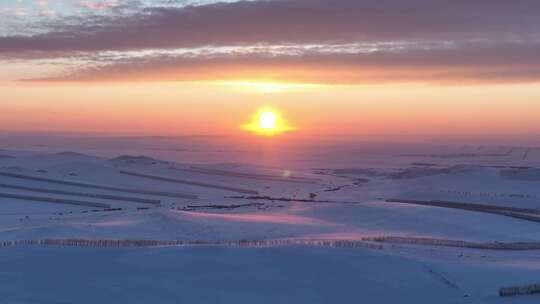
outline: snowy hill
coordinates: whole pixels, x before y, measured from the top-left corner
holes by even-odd
[[[11,302],[28,303],[38,299],[48,302],[74,302],[79,292],[71,288],[61,295],[48,293],[49,284],[38,284],[40,276],[30,276],[30,268],[16,256],[40,257],[40,271],[47,273],[58,267],[77,268],[93,280],[91,288],[108,289],[106,293],[98,293],[77,302],[92,303],[120,297],[124,288],[150,288],[161,295],[163,304],[185,298],[196,299],[193,303],[224,302],[283,302],[283,297],[264,286],[277,286],[285,278],[301,292],[296,300],[314,303],[351,299],[358,283],[362,288],[365,301],[387,303],[416,303],[424,301],[443,303],[511,303],[497,296],[498,287],[536,283],[540,271],[540,203],[538,169],[531,167],[531,159],[513,158],[516,150],[501,149],[475,156],[476,164],[464,163],[464,158],[471,159],[469,152],[445,152],[443,157],[434,157],[434,150],[418,154],[360,154],[348,160],[350,167],[330,158],[326,169],[316,163],[291,166],[289,161],[270,165],[235,162],[198,162],[161,160],[152,156],[95,157],[89,154],[76,152],[53,153],[2,151],[11,157],[0,158],[0,240],[2,261],[9,261],[0,279],[12,281],[12,290],[4,284],[0,291]],[[144,240],[140,248],[107,248],[113,244],[124,244],[130,240]],[[51,284],[82,286],[78,279],[72,282],[60,275]],[[135,291],[128,297],[132,303],[143,303],[147,293]],[[153,281],[138,268],[142,259],[148,271],[163,274]],[[121,288],[109,283],[131,276],[138,279]],[[69,240],[79,240],[73,248],[46,245]],[[17,292],[23,285],[33,296],[20,296]],[[216,288],[224,286],[229,290],[223,299]],[[535,303],[539,297],[523,297],[523,303]],[[23,274],[17,278],[9,277],[15,268]],[[149,246],[161,242],[186,245]],[[246,248],[239,248],[243,240],[252,240]],[[181,288],[171,288],[173,282],[184,282]],[[203,286],[215,291],[200,295]],[[189,276],[200,276],[199,281],[188,281]],[[263,284],[247,278],[257,275]],[[283,290],[294,290],[288,284]],[[236,276],[226,275],[233,270]]]

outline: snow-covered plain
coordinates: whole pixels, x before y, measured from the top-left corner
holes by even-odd
[[[351,144],[284,145],[280,146],[241,145],[213,139],[183,138],[49,139],[44,142],[6,138],[0,148],[0,258],[0,292],[3,303],[335,303],[351,302],[382,303],[539,303],[540,295],[498,297],[499,287],[540,284],[540,245],[540,149],[526,147],[457,145]],[[68,246],[20,243],[48,239],[58,242],[69,239],[92,240],[137,240],[162,241],[158,247],[145,245],[123,248],[100,245]],[[244,246],[238,246],[243,240],[258,241]],[[446,207],[429,206],[442,201]]]

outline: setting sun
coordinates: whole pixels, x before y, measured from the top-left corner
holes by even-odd
[[[275,114],[273,112],[269,111],[265,111],[260,114],[259,121],[259,127],[262,129],[274,129],[276,126],[277,119]]]
[[[292,127],[284,120],[279,112],[273,109],[265,108],[260,110],[254,115],[249,123],[243,125],[242,128],[243,129],[256,134],[261,135],[271,136],[294,130],[295,128]]]

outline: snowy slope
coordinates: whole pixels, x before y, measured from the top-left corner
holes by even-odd
[[[175,142],[130,154],[109,147],[97,149],[94,142],[92,147],[98,158],[86,149],[43,148],[39,151],[2,150],[0,161],[0,241],[59,239],[192,241],[211,242],[250,240],[373,240],[378,237],[408,237],[493,244],[523,242],[540,243],[540,222],[534,220],[540,205],[539,181],[537,175],[540,154],[529,148],[457,146],[398,147],[394,146],[354,147],[337,151],[321,149],[311,155],[289,146],[294,156],[260,163],[254,156],[244,157],[248,150],[216,149],[198,150],[198,157],[182,159],[184,152],[164,159],[158,157],[163,149],[173,153]],[[173,303],[188,299],[193,303],[319,303],[348,302],[357,298],[374,303],[536,303],[539,297],[529,296],[508,300],[497,296],[498,287],[540,283],[540,251],[487,250],[415,244],[382,243],[383,250],[355,248],[322,248],[310,246],[282,246],[278,248],[229,248],[225,246],[200,246],[175,248],[72,248],[41,245],[0,247],[0,258],[3,262],[0,280],[11,284],[1,284],[0,291],[10,303],[107,302],[146,303],[150,301]],[[499,208],[523,208],[518,215],[460,208],[435,207],[410,203],[387,202],[388,199],[439,201]],[[232,158],[216,157],[220,151],[236,155]],[[45,275],[56,270],[60,272],[46,280]],[[85,274],[85,280],[72,270]],[[109,207],[96,207],[91,204],[102,204]],[[104,292],[88,293],[98,289]]]

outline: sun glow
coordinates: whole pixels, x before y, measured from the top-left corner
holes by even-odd
[[[207,82],[207,83],[230,87],[243,91],[261,93],[267,94],[274,93],[281,93],[285,92],[305,90],[323,87],[324,85],[317,84],[303,83],[274,82],[272,81],[219,81],[217,82]]]
[[[284,120],[279,112],[274,109],[269,108],[265,108],[259,110],[252,118],[250,122],[242,126],[242,129],[260,135],[268,136],[272,136],[284,133],[290,131],[294,130],[295,128],[291,126]]]

